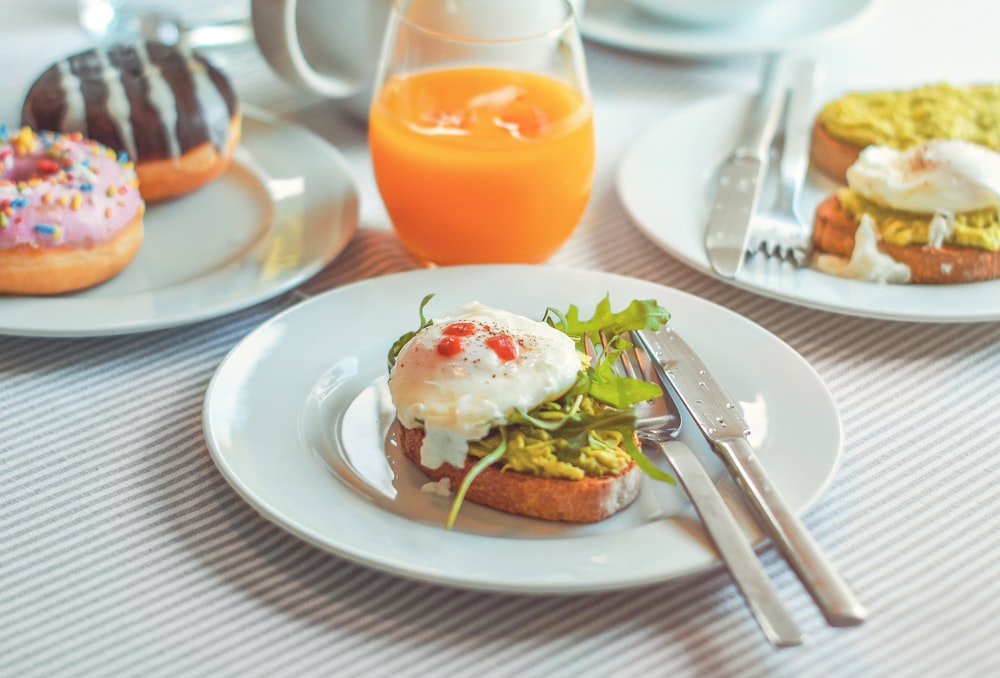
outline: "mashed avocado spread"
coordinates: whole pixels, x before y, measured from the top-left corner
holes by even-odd
[[[631,456],[622,448],[623,434],[616,430],[592,430],[582,433],[587,438],[576,443],[563,435],[528,425],[507,426],[507,450],[501,461],[503,469],[532,474],[543,477],[579,480],[586,475],[595,476],[614,475],[625,469],[631,461]],[[501,444],[501,435],[495,431],[482,440],[470,442],[468,453],[480,459],[493,451]],[[574,405],[570,403],[548,403],[533,414],[543,420],[553,415],[563,416],[563,410]],[[577,406],[588,415],[597,415],[602,406],[590,396],[583,396]]]
[[[883,241],[895,245],[928,244],[930,240],[930,226],[934,215],[901,211],[879,205],[848,188],[841,188],[838,193],[838,198],[843,208],[855,221],[860,222],[861,215],[867,213],[872,217]],[[977,248],[990,251],[1000,251],[1000,217],[996,208],[987,208],[974,211],[954,214],[954,226],[944,241],[949,244]]]
[[[875,144],[904,149],[937,138],[963,139],[1000,151],[1000,85],[955,86],[945,83],[923,86],[909,91],[853,92],[827,104],[818,115],[819,120],[833,138],[859,146]]]

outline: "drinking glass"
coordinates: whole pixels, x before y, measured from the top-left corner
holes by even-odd
[[[394,228],[404,245],[428,266],[479,263],[538,263],[547,259],[571,236],[585,209],[592,189],[595,153],[592,108],[583,50],[572,8],[566,0],[395,0],[386,30],[369,117],[369,140],[376,181]]]

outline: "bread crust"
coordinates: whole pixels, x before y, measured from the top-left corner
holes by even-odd
[[[847,183],[846,173],[848,169],[857,159],[863,147],[833,137],[817,117],[813,127],[812,140],[810,150],[810,159],[812,166],[827,176],[841,183]]]
[[[503,511],[547,520],[580,523],[591,523],[605,519],[627,507],[638,496],[643,474],[634,461],[617,475],[600,477],[588,476],[580,480],[548,478],[512,471],[503,471],[497,464],[484,469],[470,485],[465,499]],[[420,463],[420,451],[425,433],[423,429],[408,428],[400,424],[400,445],[405,455],[433,480],[449,479],[451,492],[456,492],[466,474],[479,459],[469,456],[461,469],[446,463],[436,468],[429,468]]]
[[[926,245],[901,245],[879,242],[878,246],[881,251],[910,268],[912,283],[925,284],[942,284],[975,282],[1000,278],[1000,253],[972,247],[965,247],[946,244],[937,249]],[[850,257],[854,249],[855,235],[858,224],[842,207],[836,195],[832,195],[817,207],[814,224],[813,239],[817,251],[846,258]]]

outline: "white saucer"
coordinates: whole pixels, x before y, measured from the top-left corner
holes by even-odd
[[[669,253],[702,272],[715,276],[704,247],[704,225],[708,214],[713,174],[737,142],[739,131],[751,105],[751,95],[731,94],[699,101],[662,120],[638,138],[625,155],[618,171],[617,186],[624,206],[641,230]],[[891,320],[931,322],[978,322],[1000,320],[1000,281],[953,285],[883,285],[841,278],[809,269],[793,270],[790,265],[779,266],[760,255],[749,258],[736,279],[719,279],[752,292],[804,306],[851,315]],[[809,173],[797,211],[802,220],[811,220],[817,205],[837,189],[838,184],[814,172]],[[762,204],[766,204],[771,185],[766,186]]]
[[[696,26],[674,23],[640,10],[627,0],[587,0],[581,23],[582,34],[590,40],[629,50],[665,55],[702,58],[721,57],[758,52],[788,50],[815,46],[821,42],[838,38],[856,29],[874,17],[883,0],[838,0],[834,2],[803,2],[794,0],[769,6],[750,22],[721,26]]]
[[[135,260],[118,276],[99,286],[76,293],[52,297],[0,297],[0,334],[66,337],[120,334],[159,329],[199,321],[232,312],[278,295],[311,277],[340,253],[356,230],[358,217],[358,196],[351,170],[339,152],[322,139],[305,129],[245,114],[241,144],[227,173],[204,187],[180,198],[149,205],[144,219],[145,240]]]
[[[815,371],[790,347],[748,319],[694,296],[649,282],[603,273],[528,266],[475,266],[421,270],[375,278],[322,294],[281,313],[247,336],[222,362],[207,389],[203,417],[207,444],[219,469],[236,490],[266,518],[312,544],[353,561],[398,575],[466,588],[529,593],[563,593],[623,588],[656,582],[719,565],[698,524],[686,512],[686,501],[678,487],[647,480],[635,504],[600,524],[580,526],[521,518],[465,503],[453,532],[442,528],[451,500],[419,490],[428,480],[391,445],[394,410],[383,389],[388,348],[401,335],[419,325],[418,306],[423,295],[437,293],[426,310],[431,318],[471,299],[540,319],[548,305],[564,310],[576,303],[586,315],[607,293],[616,309],[635,299],[655,298],[674,315],[669,322],[689,340],[742,406],[753,433],[751,441],[778,488],[796,512],[803,513],[831,484],[843,453],[843,433],[835,402]],[[694,426],[686,424],[682,439],[723,473]]]

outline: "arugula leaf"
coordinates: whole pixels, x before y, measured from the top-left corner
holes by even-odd
[[[401,349],[421,330],[433,323],[424,316],[424,308],[435,295],[432,293],[425,296],[420,303],[419,308],[420,326],[415,330],[405,333],[396,340],[391,347],[388,354],[388,365],[391,370]]]
[[[505,427],[500,427],[501,441],[497,448],[483,457],[466,472],[454,499],[446,521],[445,528],[450,530],[453,525],[466,494],[474,479],[485,469],[500,459],[506,453],[507,445],[507,433]]]
[[[634,300],[622,311],[612,313],[608,294],[598,304],[591,320],[580,320],[578,307],[571,305],[567,313],[562,318],[565,322],[563,329],[570,336],[582,338],[585,333],[596,339],[599,332],[603,331],[608,336],[620,336],[632,330],[648,329],[656,330],[670,319],[670,314],[654,300]]]
[[[617,374],[614,366],[623,352],[631,348],[632,344],[625,336],[629,331],[645,329],[656,330],[670,319],[670,314],[654,300],[634,300],[623,310],[615,313],[611,309],[610,298],[607,294],[597,305],[591,320],[581,320],[579,308],[574,305],[564,314],[553,308],[547,310],[546,318],[549,324],[558,327],[575,339],[578,351],[585,352],[584,336],[589,336],[594,346],[600,346],[602,335],[607,342],[607,348],[589,368],[589,385],[584,392],[605,403],[624,410],[639,402],[660,396],[663,392],[658,385]],[[552,320],[549,315],[554,316],[558,321]]]

